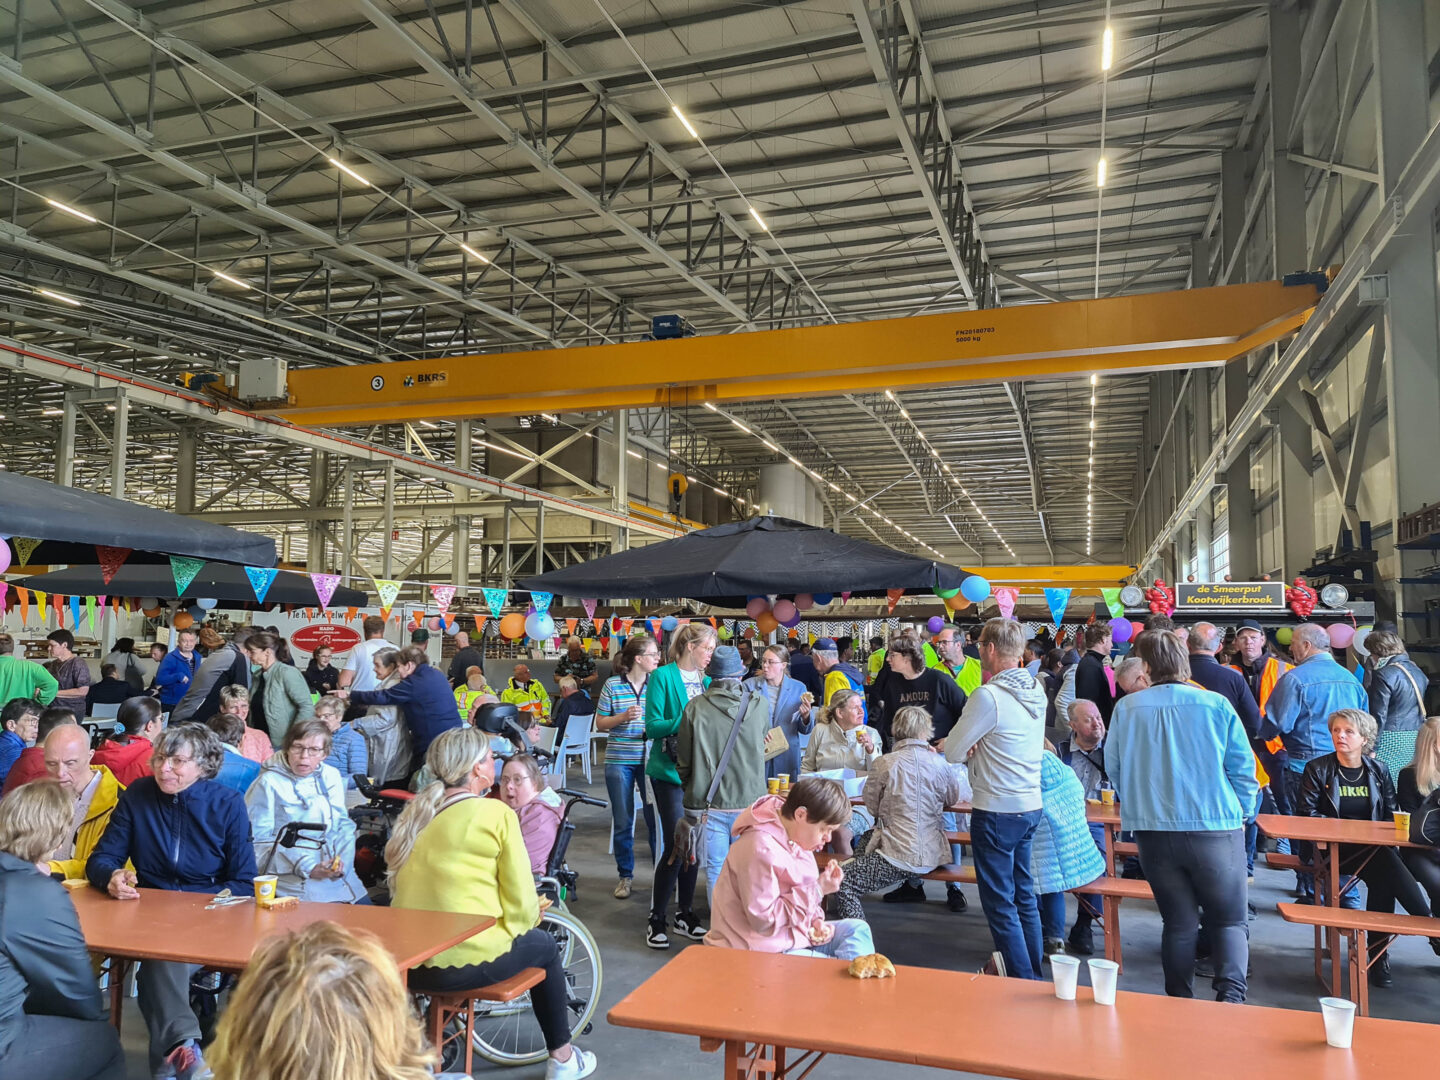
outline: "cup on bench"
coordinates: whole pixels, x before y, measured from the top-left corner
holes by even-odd
[[[1356,1007],[1354,1002],[1339,997],[1321,997],[1320,1002],[1327,1043],[1332,1047],[1346,1049],[1351,1048]]]
[[[1055,995],[1059,1000],[1070,1001],[1075,1000],[1080,963],[1077,958],[1061,954],[1052,954],[1049,959],[1051,964]]]
[[[1089,969],[1094,1001],[1099,1005],[1114,1006],[1119,968],[1116,962],[1103,959],[1091,959],[1086,962]]]

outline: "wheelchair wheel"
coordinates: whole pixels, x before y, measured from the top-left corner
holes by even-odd
[[[569,1018],[572,1035],[577,1038],[588,1030],[599,1003],[602,981],[602,966],[598,944],[585,926],[567,911],[553,908],[543,918],[539,927],[556,938],[565,972],[569,1001]],[[517,1065],[539,1063],[547,1057],[546,1045],[527,994],[508,1003],[475,1002],[474,1031],[474,1051],[479,1056],[497,1065]]]

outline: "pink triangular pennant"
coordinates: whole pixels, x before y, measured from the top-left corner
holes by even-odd
[[[309,576],[315,588],[322,610],[328,607],[329,603],[341,580],[340,575],[320,573],[310,573]]]

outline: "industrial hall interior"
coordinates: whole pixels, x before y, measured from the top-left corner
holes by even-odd
[[[722,1073],[724,1080],[935,1078],[1197,1080],[1271,1072],[1348,1080],[1399,1080],[1440,1055],[1440,0],[0,0],[0,1080],[573,1080]]]

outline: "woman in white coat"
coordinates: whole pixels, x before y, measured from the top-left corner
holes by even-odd
[[[323,760],[331,751],[331,732],[323,720],[299,720],[287,729],[281,749],[265,763],[246,795],[259,874],[277,874],[277,894],[312,901],[343,902],[368,902],[367,894],[354,869],[356,829],[345,807],[345,779]],[[285,825],[294,821],[322,826],[321,830],[301,832],[299,844],[288,848],[277,842]]]

